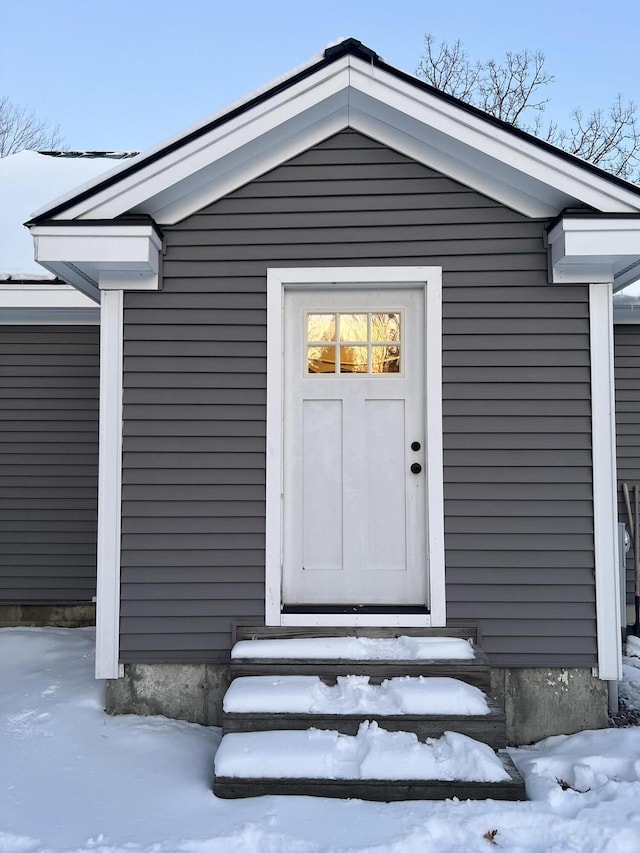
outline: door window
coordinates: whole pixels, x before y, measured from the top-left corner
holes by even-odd
[[[333,375],[400,375],[403,369],[402,358],[402,311],[390,311],[360,312],[305,312],[307,350],[306,373],[312,376]]]

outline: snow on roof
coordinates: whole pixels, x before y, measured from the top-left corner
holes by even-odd
[[[28,150],[0,159],[0,281],[14,278],[43,280],[55,278],[34,261],[32,237],[23,224],[30,216],[33,211],[72,189],[91,180],[100,174],[112,170],[121,160],[130,158],[136,152],[38,152]]]

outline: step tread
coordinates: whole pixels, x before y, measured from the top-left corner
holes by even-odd
[[[287,713],[332,715],[355,714],[394,716],[406,714],[435,715],[452,714],[479,716],[490,712],[487,695],[466,682],[448,677],[413,678],[409,676],[388,679],[381,685],[372,684],[367,676],[352,676],[338,677],[336,685],[327,685],[316,675],[291,675],[283,676],[264,675],[237,678],[231,683],[224,700],[224,710],[230,713]]]
[[[267,795],[308,796],[335,798],[353,798],[381,802],[389,802],[407,800],[442,800],[454,797],[461,799],[488,799],[514,801],[527,799],[524,781],[507,752],[499,752],[498,756],[509,776],[508,780],[497,782],[487,782],[420,780],[307,779],[303,778],[279,779],[261,778],[215,777],[213,792],[219,798],[237,798]]]
[[[402,636],[398,637],[342,636],[250,639],[236,642],[231,651],[231,660],[264,660],[295,661],[319,660],[334,661],[407,661],[422,660],[426,661],[447,660],[466,661],[477,659],[481,652],[478,646],[462,638],[445,636]]]

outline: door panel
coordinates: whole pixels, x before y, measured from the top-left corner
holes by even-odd
[[[405,400],[378,400],[364,401],[363,435],[365,458],[365,485],[362,499],[365,505],[366,531],[366,565],[372,570],[405,571],[407,546],[406,527],[406,510],[404,450],[405,422]]]
[[[302,563],[306,571],[321,570],[342,570],[343,509],[342,494],[342,404],[341,400],[304,400],[303,405],[303,460],[302,483],[303,498],[302,541],[303,546]]]
[[[286,606],[305,605],[427,605],[424,407],[424,298],[422,288],[371,288],[289,290],[285,294],[283,498],[284,527],[283,600]],[[411,473],[412,462],[421,465],[419,474]],[[420,451],[411,450],[411,442],[420,442]]]

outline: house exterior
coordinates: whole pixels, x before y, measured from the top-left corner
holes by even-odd
[[[91,625],[95,619],[98,449],[99,349],[100,309],[93,300],[52,275],[34,262],[32,240],[22,224],[37,206],[89,178],[105,172],[124,155],[22,152],[0,160],[0,423],[0,625],[31,624]]]
[[[122,684],[143,672],[182,694],[188,671],[200,680],[203,666],[225,671],[236,625],[426,628],[473,622],[503,690],[518,690],[521,716],[539,714],[538,736],[606,720],[607,684],[620,678],[620,582],[618,570],[612,293],[637,278],[640,261],[640,190],[457,101],[384,63],[374,52],[350,38],[273,85],[35,214],[29,224],[39,264],[101,305],[100,449],[97,612],[97,676]]]

